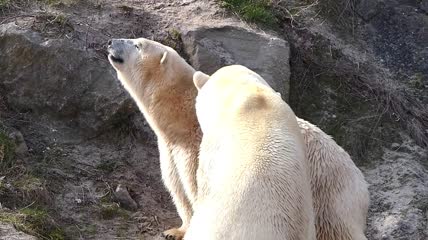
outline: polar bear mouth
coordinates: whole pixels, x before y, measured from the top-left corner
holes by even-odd
[[[124,62],[123,58],[117,57],[110,53],[109,56],[109,57],[113,62],[120,63],[124,63]]]

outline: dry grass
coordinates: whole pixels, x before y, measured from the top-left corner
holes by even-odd
[[[350,74],[347,83],[358,97],[364,101],[370,100],[380,111],[378,119],[383,118],[392,122],[399,123],[402,127],[416,142],[419,146],[428,146],[428,106],[424,104],[408,91],[407,87],[401,84],[397,79],[393,79],[389,74],[382,72],[376,68],[368,69],[371,67],[366,65],[365,69],[356,69],[354,65],[349,64],[345,64],[341,66],[339,65],[335,71]]]
[[[5,146],[4,145],[0,145],[0,162],[3,162],[5,155]]]
[[[48,213],[45,209],[37,208],[26,207],[16,211],[6,210],[0,210],[0,222],[11,223],[16,229],[37,237],[38,239],[47,240],[61,240],[65,239],[63,231],[56,223]]]
[[[406,93],[407,92],[403,89],[396,90],[395,88],[389,89],[383,84],[379,86],[370,85],[370,89],[383,100],[385,107],[385,112],[389,114],[391,119],[395,121],[399,121],[403,127],[407,130],[411,137],[416,141],[418,145],[423,146],[428,146],[428,106],[423,104],[418,100],[414,97]]]
[[[33,0],[0,0],[0,16],[3,14],[1,13],[5,14],[11,11],[16,10],[20,10],[25,7],[27,7],[37,1]]]
[[[14,156],[15,146],[14,142],[8,137],[4,130],[4,126],[3,128],[1,124],[0,126],[0,174],[8,171],[14,164],[13,159],[14,161]]]
[[[332,46],[328,39],[315,36],[310,42],[315,45],[310,49],[303,50],[296,46],[296,50],[304,59],[305,65],[314,64],[322,71],[327,71],[341,79],[340,84],[345,84],[351,89],[351,93],[363,102],[366,102],[374,106],[375,112],[370,112],[371,115],[376,115],[376,119],[369,128],[374,129],[384,121],[388,121],[400,125],[420,146],[428,146],[428,106],[423,104],[416,96],[412,95],[412,90],[400,83],[400,80],[396,79],[388,73],[380,72],[381,68],[369,63],[358,63],[366,66],[359,66],[347,56],[343,56],[340,49],[332,49],[336,54],[326,54],[325,50]],[[311,21],[315,24],[322,24],[327,20],[338,34],[345,39],[351,40],[355,34],[357,18],[355,11],[356,0],[300,0],[296,1],[274,0],[273,4],[280,19],[284,22],[291,23],[291,27],[298,35],[305,31],[305,24]],[[332,55],[326,59],[326,55]],[[312,80],[316,81],[317,77]],[[395,130],[387,130],[393,132]]]
[[[234,12],[244,20],[250,22],[257,23],[269,26],[275,25],[277,21],[276,17],[272,9],[272,0],[220,0],[222,6],[231,10]]]
[[[321,22],[327,20],[333,24],[338,31],[343,31],[354,34],[357,22],[357,18],[355,11],[356,0],[296,0],[292,1],[288,0],[272,0],[272,8],[279,19],[290,19],[292,24],[296,27],[305,27],[299,24],[303,18],[308,19],[320,19]]]

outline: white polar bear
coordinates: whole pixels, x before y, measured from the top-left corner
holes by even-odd
[[[120,80],[136,102],[158,138],[162,177],[167,188],[171,194],[178,212],[183,222],[182,226],[164,232],[165,238],[181,240],[189,224],[193,212],[192,208],[197,195],[196,169],[198,168],[198,154],[201,136],[195,110],[195,99],[198,91],[194,86],[192,79],[195,70],[181,57],[172,49],[157,42],[141,38],[137,39],[114,39],[109,46],[109,58],[110,62],[116,70]],[[318,240],[354,240],[365,239],[364,234],[369,202],[369,197],[367,184],[361,172],[355,165],[348,154],[329,136],[316,126],[302,119],[297,118],[306,146],[306,153],[309,163],[311,186],[316,220],[315,223]],[[260,76],[248,79],[261,82],[268,85]],[[208,77],[199,71],[198,75]]]
[[[365,233],[369,201],[368,185],[362,173],[355,165],[347,152],[342,149],[332,138],[316,126],[302,119],[295,117],[302,133],[306,148],[306,153],[309,163],[311,188],[313,198],[315,218],[316,236],[316,240],[366,240]],[[260,76],[257,73],[251,72],[252,77],[245,78],[248,81],[252,81],[256,83],[260,83],[270,87],[268,83]],[[193,78],[199,78],[201,82],[209,80],[209,76],[201,72],[196,72]],[[235,66],[235,71],[247,72],[246,68]]]
[[[173,199],[174,203],[183,222],[181,227],[167,230],[163,234],[166,239],[181,240],[190,222],[193,211],[192,207],[197,195],[196,171],[198,167],[198,154],[201,138],[201,134],[194,108],[197,91],[193,84],[192,77],[195,70],[171,48],[147,39],[141,38],[137,39],[114,39],[109,42],[109,61],[116,71],[119,79],[135,101],[149,124],[157,136],[160,155],[160,162],[162,178]]]
[[[208,240],[281,240],[304,240],[315,239],[314,215],[305,147],[294,113],[278,94],[269,87],[247,79],[255,77],[254,72],[241,66],[230,66],[222,68],[212,75],[209,79],[194,77],[194,82],[199,91],[196,104],[196,112],[203,134],[200,152],[198,175],[198,197],[191,222],[184,239],[189,240],[203,239]]]

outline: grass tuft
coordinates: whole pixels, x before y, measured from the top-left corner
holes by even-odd
[[[246,21],[255,23],[259,23],[265,25],[272,26],[276,24],[277,20],[272,10],[272,1],[268,0],[222,0],[221,2],[223,7],[227,8],[238,14],[240,16]]]
[[[10,6],[11,0],[0,0],[0,10],[2,8],[6,8]]]
[[[61,240],[65,239],[64,233],[51,218],[46,210],[39,208],[24,208],[17,212],[13,212],[6,210],[0,210],[0,222],[8,223],[14,225],[17,230],[22,231],[29,234],[37,237],[40,239],[57,240]]]
[[[7,171],[7,169],[11,168],[13,165],[15,147],[16,147],[13,141],[7,136],[5,132],[0,129],[0,173]]]
[[[116,203],[102,203],[100,207],[100,210],[101,218],[105,220],[109,220],[113,219],[117,217],[120,217],[124,219],[128,219],[129,218],[129,214],[124,209],[120,208],[118,204]]]

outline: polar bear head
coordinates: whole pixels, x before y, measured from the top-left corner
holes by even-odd
[[[160,43],[143,38],[135,39],[113,39],[108,42],[109,61],[116,71],[119,79],[130,94],[134,98],[140,99],[144,95],[151,95],[155,91],[159,91],[178,88],[192,87],[192,76],[195,70],[173,49]]]

